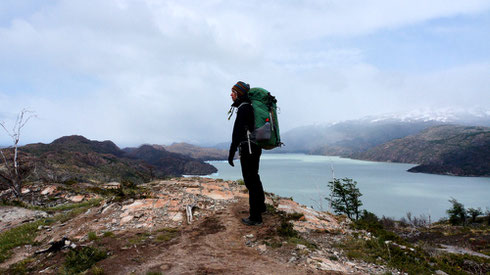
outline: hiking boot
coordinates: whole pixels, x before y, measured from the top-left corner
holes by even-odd
[[[261,209],[261,213],[266,213],[267,211],[267,207],[265,204]]]
[[[244,225],[253,226],[257,226],[262,224],[262,222],[261,221],[257,221],[251,220],[248,216],[247,218],[243,218],[241,219],[242,223],[246,224]]]

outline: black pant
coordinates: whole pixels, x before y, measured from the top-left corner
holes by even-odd
[[[265,198],[262,184],[258,173],[259,171],[259,163],[262,149],[254,143],[251,143],[251,148],[252,154],[250,154],[249,147],[247,142],[243,142],[240,146],[240,160],[243,178],[246,186],[249,191],[250,219],[256,221],[262,221],[262,217],[261,215],[262,211],[266,209],[265,202]]]

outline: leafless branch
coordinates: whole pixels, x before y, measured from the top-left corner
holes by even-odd
[[[13,136],[7,128],[6,129],[5,122],[0,122],[0,124],[2,127],[7,133],[12,139],[13,137]]]
[[[35,113],[25,108],[17,115],[17,117],[11,133],[6,127],[5,122],[1,122],[0,124],[7,134],[12,138],[13,144],[13,158],[12,163],[10,166],[5,155],[1,149],[0,152],[4,161],[6,167],[8,179],[7,179],[17,197],[21,196],[22,179],[24,176],[24,172],[19,166],[18,155],[18,145],[20,138],[22,129],[32,117],[35,117]],[[2,178],[6,178],[3,174]]]

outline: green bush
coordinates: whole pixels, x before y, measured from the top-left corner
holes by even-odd
[[[287,214],[286,217],[287,220],[299,220],[304,217],[304,214],[302,213],[290,213],[292,214]]]
[[[66,273],[79,273],[84,271],[92,267],[96,263],[108,257],[107,252],[94,247],[82,247],[78,249],[70,251],[66,256],[64,265]]]
[[[166,242],[174,238],[178,235],[179,230],[174,228],[164,228],[157,231],[159,232],[156,238],[157,241],[160,242]]]
[[[243,179],[239,179],[235,181],[237,183],[235,184],[241,185],[245,185],[245,183]]]
[[[369,240],[350,238],[339,245],[346,253],[347,257],[374,263],[386,265],[393,267],[409,274],[432,274],[430,265],[429,265],[427,260],[428,256],[423,251],[417,250],[413,251],[408,249],[402,249],[389,243],[385,243],[382,239],[374,238]]]
[[[361,214],[359,219],[351,224],[351,227],[354,229],[365,230],[384,241],[387,240],[391,240],[401,242],[399,236],[392,232],[385,229],[381,220],[373,213],[366,210],[363,210]]]
[[[107,231],[103,233],[103,237],[105,238],[106,237],[114,237],[114,233],[110,231]]]
[[[92,232],[88,232],[88,240],[93,241],[97,240],[98,238],[96,233],[91,231]]]
[[[287,238],[294,237],[298,237],[298,232],[293,228],[293,224],[285,220],[284,219],[281,223],[281,224],[277,229],[278,236],[279,235],[283,237],[289,237]]]
[[[353,219],[357,220],[359,218],[360,210],[359,208],[363,205],[360,199],[362,195],[360,191],[357,187],[357,182],[349,178],[344,178],[342,179],[335,179],[329,182],[328,186],[331,192],[330,197],[326,197],[325,199],[330,202],[331,206],[337,214],[345,214],[349,219]]]
[[[459,202],[454,198],[452,198],[448,201],[452,204],[452,207],[446,211],[449,216],[449,222],[453,225],[465,225],[466,221],[466,211],[463,204]]]

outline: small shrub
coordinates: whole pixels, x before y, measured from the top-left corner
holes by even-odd
[[[21,261],[11,265],[8,269],[8,270],[4,272],[5,271],[0,270],[1,274],[14,274],[18,275],[23,274],[28,274],[32,273],[33,269],[32,271],[33,268],[29,268],[27,265],[35,261],[34,260],[33,258],[28,258]]]
[[[95,265],[90,269],[90,270],[93,275],[104,275],[105,273],[103,269]]]
[[[275,205],[267,204],[266,205],[266,211],[270,213],[274,213],[276,210],[277,209],[273,206]]]
[[[398,235],[390,231],[384,229],[383,223],[381,222],[375,214],[366,210],[363,210],[359,219],[351,224],[351,227],[355,229],[365,230],[371,233],[375,236],[383,240],[395,240],[400,242],[401,240]]]
[[[87,201],[78,203],[72,203],[60,205],[53,207],[44,208],[40,207],[35,208],[35,210],[40,210],[52,213],[57,212],[70,210],[84,208],[84,210],[100,205],[100,203],[102,200],[101,198],[97,198],[95,199],[91,199]]]
[[[302,213],[290,213],[292,214],[287,214],[286,217],[287,220],[299,220],[304,217],[304,214]]]
[[[96,233],[94,232],[88,232],[88,240],[93,241],[97,240],[98,238]]]
[[[243,179],[239,179],[235,181],[237,183],[235,184],[241,185],[245,185],[245,183]]]
[[[287,240],[288,243],[297,245],[299,244],[304,245],[310,249],[316,249],[317,247],[318,246],[313,243],[309,242],[300,236],[296,237],[289,237]]]
[[[264,241],[264,243],[265,245],[270,247],[273,248],[277,248],[282,247],[282,243],[277,241],[268,242],[270,241]]]
[[[110,231],[107,231],[103,233],[103,237],[105,238],[108,237],[112,237],[110,238],[114,237],[114,233]]]
[[[65,185],[71,186],[74,185],[78,183],[78,181],[74,179],[69,179],[65,181],[62,183]]]
[[[130,244],[134,245],[143,242],[148,239],[149,235],[150,236],[152,235],[148,233],[137,233],[134,237],[128,240]]]
[[[469,208],[467,211],[468,214],[471,218],[471,223],[475,223],[478,216],[483,214],[481,208]]]
[[[350,258],[359,259],[368,262],[379,264],[387,265],[398,269],[409,274],[431,274],[431,268],[429,265],[427,260],[428,256],[423,252],[419,250],[412,251],[410,250],[400,248],[384,242],[383,240],[376,238],[369,240],[351,238],[339,245],[346,252],[346,256]]]
[[[335,179],[329,182],[328,186],[330,190],[330,197],[326,197],[325,199],[330,202],[332,209],[338,214],[346,214],[350,220],[354,219],[358,220],[360,212],[359,208],[363,205],[360,199],[362,194],[357,186],[357,182],[349,178],[344,178],[342,179]]]
[[[68,273],[79,273],[84,271],[92,267],[96,263],[108,257],[107,252],[94,247],[82,247],[78,249],[70,251],[66,256],[64,265],[65,269]]]
[[[285,220],[284,219],[281,223],[281,224],[277,229],[278,236],[279,235],[283,237],[298,237],[298,232],[293,228],[293,224]]]
[[[454,198],[452,198],[448,201],[452,204],[452,207],[446,211],[449,216],[449,222],[453,225],[464,225],[466,221],[466,211],[463,204],[459,202]]]
[[[383,216],[380,220],[381,223],[384,228],[395,228],[395,220],[392,218]]]
[[[172,228],[164,228],[157,231],[159,232],[156,238],[157,241],[160,242],[165,242],[169,241],[177,236],[178,232],[179,232],[178,229]]]
[[[433,259],[438,266],[438,268],[450,274],[490,274],[490,263],[486,260],[482,258],[470,255],[452,254],[445,253]]]

